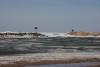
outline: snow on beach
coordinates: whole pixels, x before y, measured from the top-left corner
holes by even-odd
[[[41,37],[100,37],[100,34],[99,33],[95,33],[83,32],[72,32],[74,33],[70,32],[63,33],[55,32],[37,32],[42,35],[38,36]],[[11,32],[7,31],[5,32],[0,32],[0,38],[30,38],[35,37],[33,36],[35,32]]]
[[[18,55],[14,56],[16,55],[10,56],[0,56],[0,65],[3,64],[15,64],[13,63],[22,61],[29,62],[38,62],[47,60],[51,61],[56,60],[56,61],[63,60],[68,61],[69,59],[69,61],[73,59],[74,59],[78,60],[76,59],[82,60],[87,59],[91,59],[95,58],[100,59],[100,54],[93,54],[79,53],[39,53],[35,54],[26,54]]]

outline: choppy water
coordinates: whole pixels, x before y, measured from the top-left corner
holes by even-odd
[[[0,54],[11,54],[16,53],[14,54],[19,53],[40,53],[55,52],[99,52],[100,48],[99,49],[100,45],[100,38],[83,38],[75,37],[77,38],[72,37],[71,39],[71,37],[67,38],[55,37],[53,38],[44,38],[28,39],[0,39]],[[89,49],[85,48],[85,47],[89,46],[87,47],[91,46],[89,47],[94,46],[99,48],[93,48],[91,49],[87,48]],[[77,46],[79,48],[74,48]]]
[[[100,53],[100,38],[72,38],[74,37],[64,38],[56,37],[54,38],[44,38],[28,39],[0,39],[0,55],[4,54],[8,55],[9,54],[16,54],[31,53],[53,53],[51,52],[59,53],[68,52],[66,53],[70,52],[68,53],[73,52],[77,52],[87,55],[89,54],[92,55]],[[100,64],[100,62],[85,62],[87,63],[83,63],[69,64],[55,64],[47,65],[31,66],[26,66],[29,67],[85,67],[89,65],[93,65]],[[98,47],[96,48],[89,48],[89,47],[93,46],[91,47]]]

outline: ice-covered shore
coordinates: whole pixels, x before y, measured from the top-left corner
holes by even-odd
[[[78,34],[73,34],[73,35],[68,32],[67,33],[63,33],[51,32],[39,32],[42,34],[49,37],[100,37],[100,35],[95,36],[95,34],[96,34],[98,33],[86,35],[85,36],[81,34],[82,35]]]
[[[36,37],[37,34],[39,38],[40,37],[100,37],[100,34],[98,33],[90,34],[83,36],[82,34],[84,33],[78,34],[78,33],[74,35],[75,34],[70,34],[69,32],[65,33],[51,32],[37,32],[39,33],[31,32],[0,32],[0,38],[32,38]]]
[[[16,64],[14,63],[22,61],[27,62],[31,62],[29,63],[33,62],[34,64],[34,62],[47,61],[45,60],[52,61],[56,61],[54,60],[59,61],[60,59],[60,61],[64,60],[62,61],[69,61],[74,59],[78,60],[76,59],[80,60],[91,59],[99,59],[100,61],[100,54],[95,54],[81,53],[36,53],[34,54],[24,54],[20,55],[6,56],[0,56],[0,65],[5,64]]]

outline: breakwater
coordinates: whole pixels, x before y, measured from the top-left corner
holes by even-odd
[[[19,38],[33,38],[39,36],[46,36],[44,35],[39,33],[29,32],[0,32],[0,39],[8,38],[10,39],[11,37],[12,39],[15,38],[15,39],[17,38],[21,39]]]

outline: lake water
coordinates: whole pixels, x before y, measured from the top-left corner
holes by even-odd
[[[86,38],[72,37],[66,38],[57,37],[53,38],[44,38],[28,39],[0,39],[0,54],[11,54],[16,53],[14,54],[21,53],[42,53],[57,52],[91,52],[89,53],[94,52],[99,52],[100,50],[100,38]],[[99,47],[97,48],[87,49],[84,47],[90,47],[92,46]],[[75,48],[75,47],[79,47],[80,48]]]
[[[26,54],[31,53],[53,53],[51,52],[60,53],[67,53],[78,52],[86,55],[88,54],[93,55],[91,54],[96,54],[100,53],[100,38],[76,38],[78,37],[72,38],[74,37],[66,38],[57,37],[55,38],[44,38],[28,39],[0,39],[0,55],[6,55],[6,56],[10,54],[10,55],[15,54],[15,55],[18,54],[22,54],[26,53],[24,54],[28,53]],[[87,67],[85,66],[100,64],[100,62],[86,62],[84,63],[65,64],[53,64],[47,65],[31,66],[26,66],[29,67]],[[95,47],[99,47],[97,48],[85,48],[87,47],[91,47],[91,46]],[[77,47],[79,48],[74,48]]]

